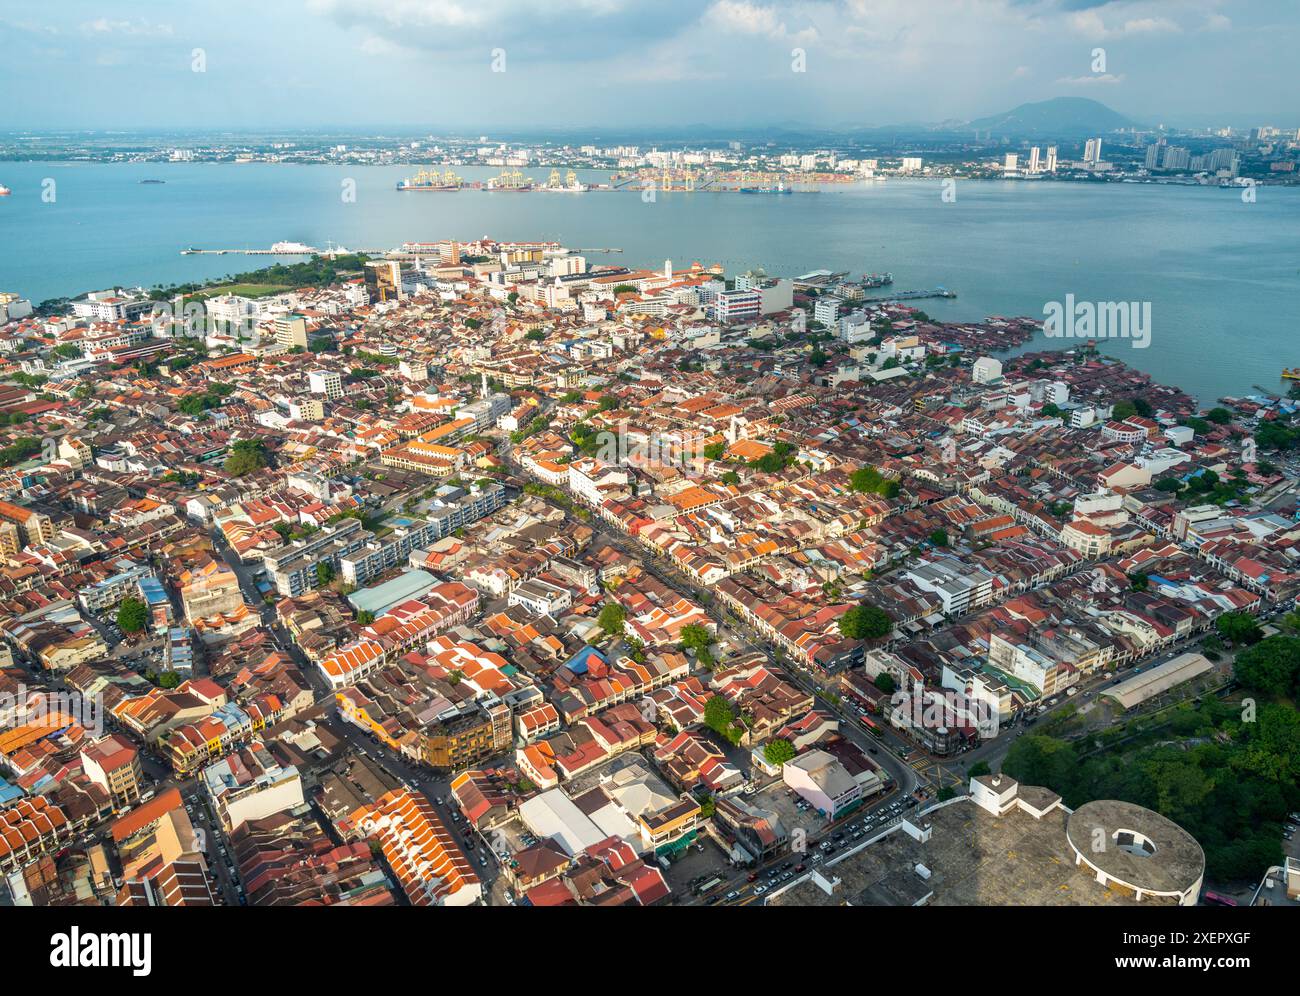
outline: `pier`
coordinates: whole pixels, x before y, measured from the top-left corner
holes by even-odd
[[[944,288],[936,288],[929,290],[919,290],[903,291],[898,293],[861,299],[861,303],[882,303],[933,298],[955,299],[958,295],[955,291],[951,291]]]

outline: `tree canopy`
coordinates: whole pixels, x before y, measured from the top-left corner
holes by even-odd
[[[611,601],[606,603],[600,611],[597,621],[601,629],[609,636],[616,636],[622,634],[626,618],[626,610],[620,603]]]
[[[146,604],[142,601],[136,598],[128,596],[120,603],[116,616],[116,622],[119,629],[124,633],[137,633],[144,629],[148,620],[148,612]]]
[[[841,634],[850,639],[878,639],[887,635],[892,627],[892,620],[885,611],[875,606],[867,605],[856,605],[841,616],[838,623]]]
[[[798,754],[789,740],[779,738],[769,741],[764,747],[764,757],[771,765],[780,766],[793,759]]]
[[[268,465],[268,459],[262,443],[258,440],[241,440],[231,446],[224,464],[225,472],[234,477],[241,477],[264,468]]]
[[[866,466],[859,469],[850,476],[850,488],[856,492],[876,494],[888,498],[894,498],[899,493],[899,486],[898,482],[885,477],[873,467]]]

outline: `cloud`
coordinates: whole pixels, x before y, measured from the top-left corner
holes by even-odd
[[[1071,14],[1068,23],[1075,32],[1091,39],[1106,40],[1145,35],[1180,33],[1181,29],[1178,24],[1165,17],[1143,17],[1135,18],[1108,26],[1105,20],[1097,10],[1089,9]]]
[[[174,32],[171,24],[157,24],[144,20],[112,20],[103,17],[84,22],[80,26],[82,32],[89,35],[116,35],[132,37],[158,37],[171,36]]]
[[[748,2],[744,0],[717,0],[705,13],[701,21],[704,26],[729,33],[762,37],[775,40],[810,42],[817,40],[818,33],[815,27],[809,26],[793,33],[788,30],[785,22],[774,7]]]
[[[1106,73],[1102,74],[1094,74],[1072,77],[1059,78],[1054,82],[1059,85],[1098,85],[1117,84],[1123,82],[1125,78],[1124,74],[1116,74]]]
[[[630,0],[568,0],[563,4],[530,0],[308,0],[307,10],[343,28],[364,33],[363,45],[373,52],[378,37],[402,48],[437,52],[448,58],[485,59],[492,48],[503,48],[534,63],[601,60],[622,51],[642,48],[671,36],[698,18],[698,4],[687,0],[662,0],[652,5]]]
[[[364,55],[380,58],[386,58],[406,54],[410,51],[405,47],[387,39],[376,35],[372,35],[365,38],[358,47]]]

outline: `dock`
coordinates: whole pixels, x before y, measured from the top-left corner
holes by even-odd
[[[860,303],[882,303],[933,298],[955,299],[958,295],[955,291],[951,291],[944,288],[936,288],[929,290],[918,290],[904,291],[897,293],[860,299]]]

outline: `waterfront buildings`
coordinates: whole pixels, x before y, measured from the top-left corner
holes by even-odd
[[[1294,470],[1272,446],[1248,463],[1236,442],[1294,418],[1286,399],[1235,399],[1213,412],[1083,345],[1065,352],[1021,350],[1042,330],[1032,318],[942,323],[912,304],[877,299],[888,275],[738,273],[700,262],[682,270],[599,266],[555,243],[502,242],[435,242],[331,285],[286,291],[257,318],[264,335],[237,350],[150,335],[130,319],[67,315],[58,335],[112,336],[145,353],[82,356],[92,374],[27,387],[24,364],[59,362],[47,330],[23,316],[0,325],[11,382],[0,387],[9,462],[0,478],[0,692],[29,707],[0,713],[0,812],[21,826],[0,861],[27,872],[79,834],[119,818],[132,904],[175,893],[257,903],[500,904],[651,904],[686,894],[674,871],[685,853],[773,860],[796,839],[872,812],[896,782],[922,802],[937,786],[892,756],[899,742],[933,760],[1005,742],[1006,730],[1128,667],[1208,636],[1222,617],[1291,609],[1300,590],[1300,532],[1279,500]],[[1140,710],[1159,695],[1196,693],[1224,677],[1209,655],[1093,700],[1095,709]],[[190,816],[156,771],[204,790],[231,870],[215,875],[184,835]],[[101,698],[114,727],[108,736],[61,694],[71,689]],[[457,814],[492,832],[490,853],[465,845]],[[1028,157],[1027,175],[1055,168],[1055,147]]]

